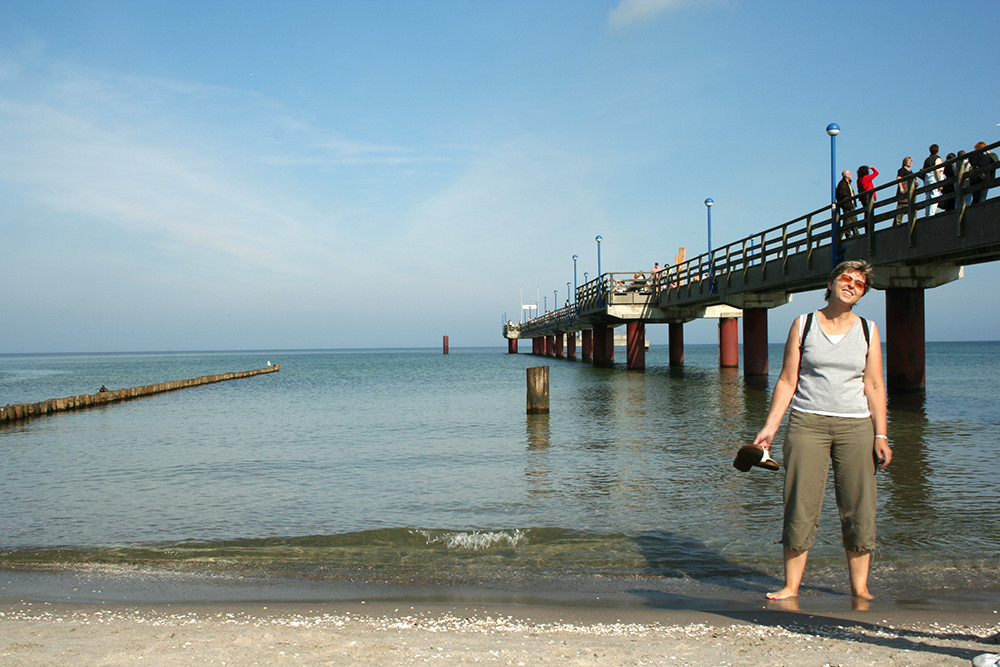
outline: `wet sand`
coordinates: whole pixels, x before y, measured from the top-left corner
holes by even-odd
[[[999,652],[1000,613],[987,611],[969,612],[882,610],[830,612],[794,612],[771,606],[752,611],[719,611],[537,607],[515,605],[387,604],[228,603],[135,605],[31,602],[0,598],[0,663],[7,665],[135,665],[214,664],[218,665],[401,664],[435,663],[529,665],[552,663],[575,665],[730,665],[770,667],[777,665],[968,665],[977,654]]]

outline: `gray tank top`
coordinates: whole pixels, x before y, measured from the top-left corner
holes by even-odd
[[[838,342],[833,342],[822,329],[815,316],[802,344],[798,384],[790,406],[793,410],[815,414],[853,418],[869,418],[870,414],[862,380],[868,349],[868,345],[860,318]],[[802,314],[799,321],[801,341],[801,325],[807,316]]]

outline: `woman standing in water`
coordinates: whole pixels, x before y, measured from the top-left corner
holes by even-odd
[[[814,543],[831,459],[833,464],[837,503],[840,513],[852,595],[861,600],[873,599],[867,584],[872,549],[875,545],[876,470],[888,466],[893,455],[887,440],[886,396],[882,372],[882,351],[877,327],[852,312],[853,307],[869,288],[872,269],[868,262],[853,260],[840,263],[829,276],[826,307],[811,314],[798,317],[790,329],[784,351],[783,368],[775,387],[768,416],[754,443],[769,450],[786,411],[791,407],[783,454],[785,468],[783,533],[785,586],[766,597],[776,600],[797,597],[809,551]]]

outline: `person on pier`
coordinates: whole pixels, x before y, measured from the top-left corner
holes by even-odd
[[[852,312],[853,307],[869,288],[872,268],[866,261],[852,260],[840,263],[829,276],[825,308],[797,318],[790,328],[785,346],[783,367],[775,387],[765,423],[753,443],[769,450],[787,410],[791,408],[783,449],[783,462],[785,467],[783,543],[784,551],[784,587],[766,595],[771,600],[797,598],[809,552],[815,541],[831,460],[852,596],[862,603],[874,598],[867,587],[871,553],[875,546],[876,470],[888,467],[893,455],[887,439],[886,393],[883,380],[881,344],[877,327]]]
[[[927,170],[922,177],[926,186],[932,186],[944,180],[943,160],[939,155],[939,146],[933,143],[929,148],[929,155],[925,160],[923,164],[923,169]],[[926,192],[925,196],[928,203],[925,216],[930,217],[937,214],[939,208],[938,204],[935,200],[941,197],[942,191],[939,187]]]
[[[842,177],[836,188],[836,193],[837,203],[840,214],[840,228],[852,228],[857,219],[854,212],[855,208],[855,194],[852,184],[852,174],[850,170],[843,170]]]
[[[875,191],[874,180],[879,174],[878,170],[873,166],[861,165],[857,171],[858,176],[859,190],[858,199],[865,212],[866,220],[868,215],[869,206],[877,199],[877,194]],[[861,232],[856,228],[848,232],[848,236],[854,236]]]
[[[902,161],[901,166],[897,171],[897,191],[896,195],[897,199],[896,214],[894,221],[895,226],[903,223],[904,216],[908,209],[910,192],[913,188],[914,184],[914,180],[912,172],[912,166],[913,160],[911,156],[905,156]]]

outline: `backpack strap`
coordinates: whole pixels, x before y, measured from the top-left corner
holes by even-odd
[[[860,318],[863,330],[864,337],[866,341],[866,355],[867,353],[867,347],[871,345],[870,336],[869,323],[865,318],[861,317]]]
[[[805,320],[800,338],[800,354],[802,353],[804,344],[805,338],[809,331],[812,324],[813,318],[813,312],[809,312],[809,313],[805,315]],[[866,338],[867,336],[867,328],[866,330]]]

